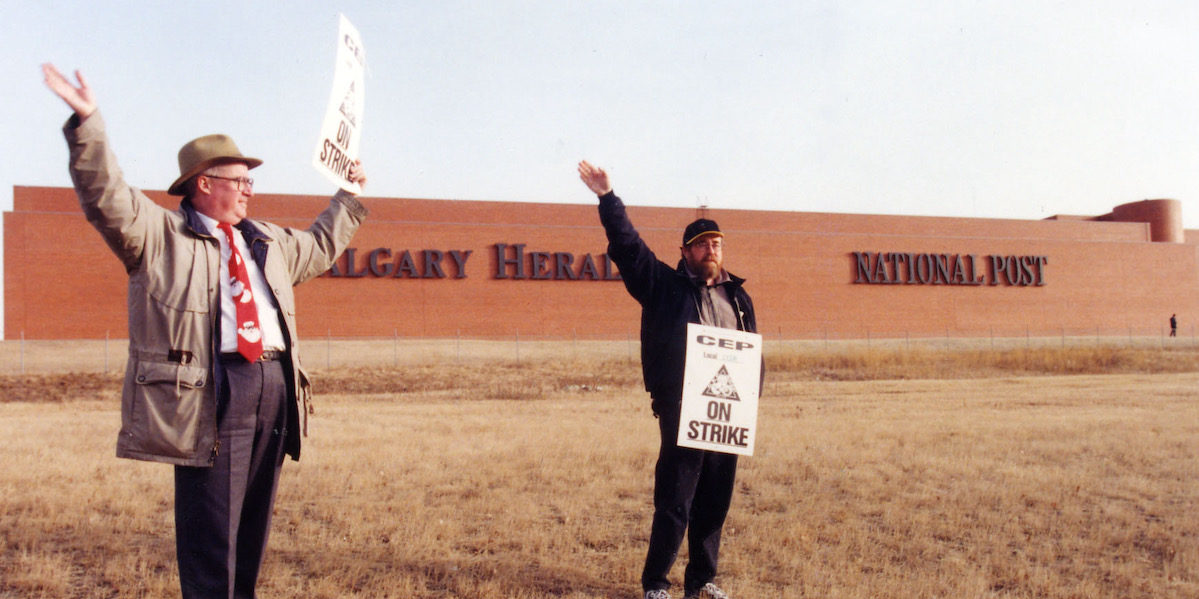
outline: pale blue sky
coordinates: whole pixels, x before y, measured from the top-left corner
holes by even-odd
[[[261,192],[324,194],[334,189],[309,166],[332,80],[338,11],[359,28],[367,53],[368,71],[362,153],[370,178],[367,196],[554,202],[593,202],[574,172],[581,157],[608,168],[617,190],[629,204],[816,211],[1036,219],[1055,214],[1102,214],[1121,203],[1162,196],[1183,200],[1185,225],[1199,227],[1199,4],[1192,1],[838,2],[702,2],[438,1],[355,2],[1,1],[6,144],[0,152],[0,208],[10,209],[12,185],[69,185],[60,126],[69,111],[41,83],[39,63],[50,60],[63,70],[82,68],[98,96],[116,151],[131,184],[162,190],[177,176],[176,152],[183,141],[212,132],[231,133],[246,153],[266,160],[254,174]]]
[[[1124,202],[1167,197],[1183,200],[1185,227],[1199,229],[1199,4],[1190,0],[1099,1],[689,1],[600,2],[490,0],[309,2],[0,0],[5,141],[0,150],[0,209],[11,209],[13,185],[70,186],[60,126],[70,112],[42,83],[39,64],[49,60],[63,70],[82,69],[96,92],[127,179],[138,187],[164,190],[177,175],[176,151],[188,139],[216,131],[232,134],[244,152],[267,161],[254,174],[261,192],[325,194],[334,188],[309,165],[331,87],[339,11],[358,27],[366,49],[368,68],[362,154],[370,177],[366,196],[588,203],[595,201],[576,177],[575,163],[583,157],[610,170],[616,190],[632,205],[729,208],[1034,219],[1060,214],[1101,214]]]

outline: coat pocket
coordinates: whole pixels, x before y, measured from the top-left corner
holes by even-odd
[[[140,361],[136,365],[132,411],[133,438],[140,451],[158,456],[190,459],[197,454],[199,441],[204,435],[205,398],[209,396],[206,388],[210,385],[207,368],[170,362],[158,362]],[[207,410],[209,428],[214,426],[215,411]]]

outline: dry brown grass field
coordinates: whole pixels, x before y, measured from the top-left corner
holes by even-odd
[[[769,353],[756,456],[742,459],[723,547],[719,582],[735,597],[928,598],[1199,598],[1199,349],[1111,348],[1097,346],[1023,349],[791,348]],[[454,359],[365,367],[314,365],[319,402],[302,461],[286,463],[259,595],[266,598],[638,598],[638,577],[647,539],[657,434],[636,365],[622,342],[601,352],[567,343],[527,350],[519,362],[510,354],[455,350]],[[117,421],[117,373],[69,374],[46,371],[0,377],[0,597],[176,597],[170,467],[113,458]],[[673,574],[680,580],[686,550]]]

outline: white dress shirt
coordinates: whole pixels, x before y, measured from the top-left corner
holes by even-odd
[[[241,232],[234,226],[232,236],[245,264],[251,284],[251,289],[257,310],[259,325],[263,335],[263,350],[284,350],[285,345],[276,302],[261,270],[254,260]],[[238,352],[236,308],[232,295],[228,265],[231,253],[225,233],[218,228],[218,221],[201,213],[196,213],[220,245],[220,294],[221,332],[220,353]]]

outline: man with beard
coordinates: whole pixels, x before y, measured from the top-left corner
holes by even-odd
[[[645,386],[652,399],[652,409],[659,422],[661,445],[655,472],[654,514],[647,556],[641,579],[645,599],[670,599],[668,574],[687,533],[690,559],[684,574],[684,598],[727,599],[727,595],[713,583],[716,573],[721,531],[732,498],[737,455],[676,446],[685,366],[687,323],[757,332],[752,302],[743,287],[744,280],[723,270],[724,236],[715,221],[700,218],[687,226],[682,236],[681,261],[673,268],[656,257],[633,226],[620,199],[613,193],[607,172],[584,161],[577,165],[581,180],[599,197],[599,216],[609,241],[608,254],[618,267],[627,290],[641,305],[641,358]]]

